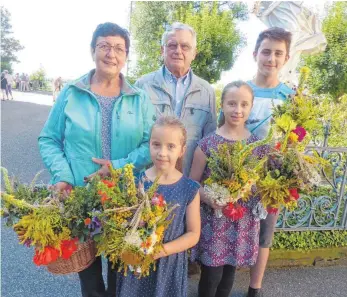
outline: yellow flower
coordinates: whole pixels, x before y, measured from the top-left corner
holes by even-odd
[[[156,233],[159,238],[162,238],[163,235],[165,230],[164,226],[160,226],[156,229]]]
[[[289,115],[285,114],[282,115],[282,116],[276,119],[275,120],[276,125],[282,130],[286,132],[295,129],[297,125],[293,119]]]
[[[289,143],[297,143],[298,141],[298,135],[296,133],[292,132],[291,131],[288,137]]]
[[[245,170],[241,170],[239,174],[239,176],[243,183],[246,183],[248,181],[249,177],[246,171]]]
[[[224,180],[222,183],[222,184],[227,186],[229,191],[232,193],[240,189],[241,188],[241,184],[234,180]]]

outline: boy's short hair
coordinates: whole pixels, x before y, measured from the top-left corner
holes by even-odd
[[[268,39],[272,40],[281,41],[285,42],[287,53],[287,55],[289,55],[291,42],[292,38],[292,33],[281,28],[277,27],[273,27],[263,31],[260,33],[256,42],[255,49],[254,51],[257,53],[261,44],[264,39]]]

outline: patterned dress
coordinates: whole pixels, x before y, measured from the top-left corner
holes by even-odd
[[[112,116],[113,108],[115,103],[120,96],[110,97],[102,96],[98,94],[94,93],[93,93],[97,99],[99,103],[101,110],[101,122],[102,120],[101,133],[102,157],[107,160],[111,160],[111,136]]]
[[[120,272],[116,272],[116,297],[186,297],[188,284],[187,277],[187,261],[188,257],[186,251],[162,258],[157,261],[156,271],[151,272],[149,276],[139,279],[130,271],[126,277]],[[186,211],[187,207],[196,195],[200,187],[198,183],[184,176],[175,183],[168,185],[159,185],[157,192],[164,195],[166,202],[172,205],[177,203],[181,206],[174,210],[175,217],[165,233],[164,239],[164,243],[174,240],[183,235],[186,231],[185,225],[186,221]],[[147,189],[153,184],[148,180],[145,184],[145,189]]]
[[[201,227],[202,229],[199,243],[192,249],[192,259],[200,262],[205,265],[214,267],[226,265],[239,266],[249,266],[254,265],[258,254],[259,238],[259,220],[258,216],[253,214],[253,210],[257,207],[259,201],[259,197],[251,197],[247,203],[242,203],[246,208],[244,215],[240,220],[233,221],[223,215],[220,219],[216,217],[213,209],[204,203],[201,203]],[[234,143],[234,142],[214,133],[199,141],[198,145],[208,158],[212,150],[217,150],[218,144],[229,143]],[[266,145],[255,149],[252,154],[260,157],[264,156],[267,150]],[[245,142],[250,143],[259,140],[253,133]],[[206,167],[204,173],[204,179],[210,175],[210,169]]]

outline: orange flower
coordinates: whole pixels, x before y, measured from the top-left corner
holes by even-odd
[[[142,246],[140,247],[148,249],[151,245],[151,239],[149,236],[148,239],[140,245]]]
[[[115,183],[111,181],[107,180],[101,180],[101,182],[102,182],[106,185],[107,185],[108,188],[114,187],[115,185]]]
[[[110,198],[104,193],[101,198],[101,203],[103,204]]]
[[[98,193],[101,197],[101,203],[104,204],[109,198],[106,193],[100,190],[99,189]]]
[[[38,250],[37,249],[33,258],[33,262],[38,266],[43,265],[47,265],[57,260],[60,254],[59,250],[49,246],[46,246],[42,252],[41,252]]]
[[[84,221],[85,226],[86,225],[89,225],[91,223],[91,219],[90,218],[86,218]]]

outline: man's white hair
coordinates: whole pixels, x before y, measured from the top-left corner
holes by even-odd
[[[169,26],[163,34],[162,37],[161,41],[161,45],[164,46],[166,43],[168,39],[169,35],[173,34],[176,31],[181,30],[185,30],[189,31],[192,35],[193,39],[193,48],[195,48],[197,43],[197,39],[195,30],[190,26],[189,25],[178,22],[174,22],[171,26]]]

